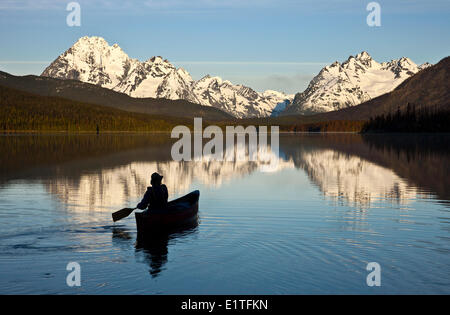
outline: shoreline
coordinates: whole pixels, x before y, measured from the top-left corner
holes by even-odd
[[[170,135],[172,131],[105,131],[98,133],[94,131],[82,131],[72,132],[62,131],[58,131],[20,130],[15,130],[13,131],[0,131],[0,136],[29,135],[69,135],[73,136],[80,135],[112,135],[116,134],[139,135],[164,134]],[[279,134],[282,135],[286,135],[309,134],[313,135],[326,134],[348,134],[371,135],[450,135],[450,133],[446,132],[368,132],[346,131],[319,131],[315,132],[303,131],[280,131]],[[271,134],[268,131],[267,134]]]

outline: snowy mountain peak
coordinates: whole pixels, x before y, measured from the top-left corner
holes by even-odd
[[[323,68],[328,70],[333,68],[337,68],[341,67],[341,64],[337,61],[336,61],[330,65],[325,67],[326,68]]]
[[[427,62],[424,63],[418,67],[420,68],[418,69],[422,70],[432,66],[433,65]]]
[[[263,92],[263,95],[269,97],[275,97],[287,99],[295,97],[294,96],[293,94],[289,95],[282,92],[277,91],[273,90],[267,90]]]
[[[361,53],[357,54],[355,58],[358,60],[372,60],[372,58],[369,53],[365,52],[367,51],[362,51]]]
[[[118,45],[114,46],[110,46],[103,37],[82,37],[70,48],[62,54],[48,67],[44,71],[42,75],[59,78],[74,79],[99,85],[111,88],[118,84],[121,78],[124,74],[124,69],[123,65],[131,61],[127,54],[123,52]]]
[[[193,80],[189,72],[182,68],[177,68],[161,56],[155,56],[143,62],[131,58],[116,44],[110,46],[104,38],[95,36],[90,37],[86,36],[81,38],[70,48],[62,54],[45,69],[42,75],[61,79],[73,79],[94,84],[120,92],[125,93],[133,97],[146,97],[176,99],[183,99],[206,106],[213,106],[225,111],[237,117],[261,117],[270,116],[277,105],[286,103],[286,96],[280,95],[259,93],[242,85],[234,85],[230,82],[219,77],[213,77],[208,75],[197,81]]]
[[[157,64],[170,64],[170,63],[167,59],[163,59],[163,57],[159,56],[154,56],[150,58],[146,61],[146,63]]]
[[[305,91],[301,93],[296,94],[292,102],[282,114],[284,115],[291,114],[312,114],[331,111],[357,105],[380,95],[391,91],[406,79],[414,74],[431,65],[427,63],[421,66],[417,66],[411,59],[405,57],[387,62],[379,63],[372,58],[367,52],[363,51],[354,57],[350,56],[347,60],[342,63],[336,62],[323,68],[316,77],[314,77]]]
[[[74,46],[77,45],[96,44],[100,44],[108,46],[108,44],[106,40],[102,37],[97,36],[93,36],[89,37],[90,36],[83,36],[85,37],[81,37],[74,45]]]
[[[403,68],[404,69],[414,69],[417,67],[418,67],[412,60],[406,57],[403,57],[398,60],[394,60],[393,62],[398,66]]]
[[[347,69],[353,71],[365,72],[368,68],[375,67],[379,66],[379,64],[375,61],[373,59],[367,52],[363,51],[355,56],[356,57],[351,56],[344,62],[341,64],[337,63],[345,69]]]

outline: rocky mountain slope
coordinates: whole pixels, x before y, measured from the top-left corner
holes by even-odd
[[[176,67],[161,57],[153,57],[143,62],[131,58],[116,44],[110,46],[102,37],[82,37],[74,45],[62,54],[45,69],[41,76],[63,79],[72,79],[97,85],[138,98],[162,98],[174,100],[181,99],[207,106],[211,106],[227,112],[235,117],[266,117],[271,115],[274,108],[291,100],[294,97],[278,92],[259,93],[248,87],[241,85],[235,85],[218,77],[206,76],[196,82],[185,69]]]
[[[304,92],[296,94],[294,99],[290,105],[282,112],[282,115],[289,115],[298,114],[307,115],[338,110],[354,106],[391,91],[408,78],[431,65],[427,63],[419,66],[406,57],[388,62],[379,63],[372,58],[367,52],[362,52],[354,57],[352,55],[343,63],[336,62],[323,68],[317,76],[312,80],[307,88]]]
[[[398,108],[402,111],[406,110],[408,103],[414,105],[418,108],[441,109],[446,109],[450,108],[450,57],[446,57],[437,63],[436,65],[430,66],[407,79],[398,86],[392,91],[374,98],[355,107],[350,107],[337,111],[315,115],[317,120],[366,120],[377,115],[391,113],[395,113]]]
[[[148,98],[134,98],[122,93],[117,92],[100,86],[75,80],[65,80],[31,75],[27,76],[14,76],[5,72],[0,71],[0,86],[7,87],[43,96],[49,96],[58,97],[74,101],[110,107],[126,111],[131,112],[155,115],[167,117],[175,117],[192,119],[192,117],[201,117],[208,121],[221,120],[230,120],[234,117],[216,108],[203,106],[184,100],[176,100]]]
[[[446,57],[434,65],[427,67],[404,81],[392,91],[384,94],[358,105],[345,108],[339,110],[309,115],[295,114],[297,115],[281,115],[277,117],[263,118],[251,118],[242,120],[240,123],[244,124],[259,125],[278,125],[281,129],[290,130],[295,126],[313,125],[323,127],[331,122],[340,122],[349,126],[337,130],[342,131],[355,131],[351,127],[352,122],[363,122],[380,115],[395,114],[399,108],[403,112],[407,110],[408,104],[413,105],[417,109],[427,109],[431,111],[438,110],[450,110],[450,57]]]

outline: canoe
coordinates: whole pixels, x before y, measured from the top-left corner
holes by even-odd
[[[144,233],[170,229],[191,224],[197,220],[198,216],[198,206],[200,191],[196,190],[184,196],[172,201],[168,202],[167,209],[145,211],[141,212],[135,212],[136,224],[138,233]]]

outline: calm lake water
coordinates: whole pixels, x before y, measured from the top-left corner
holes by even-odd
[[[338,134],[318,135],[280,135],[279,155],[273,156],[275,165],[247,161],[231,162],[204,161],[194,162],[175,162],[170,158],[171,142],[168,135],[92,135],[0,136],[0,293],[125,294],[270,294],[353,293],[373,294],[392,293],[450,293],[450,136],[440,135],[403,136]],[[199,225],[167,235],[144,246],[137,244],[134,215],[114,224],[110,214],[124,207],[135,206],[145,191],[153,171],[162,173],[171,199],[196,189],[200,189]],[[78,262],[81,267],[81,287],[69,287],[66,283],[68,262]],[[368,262],[377,262],[381,267],[381,287],[369,287],[366,283]]]

